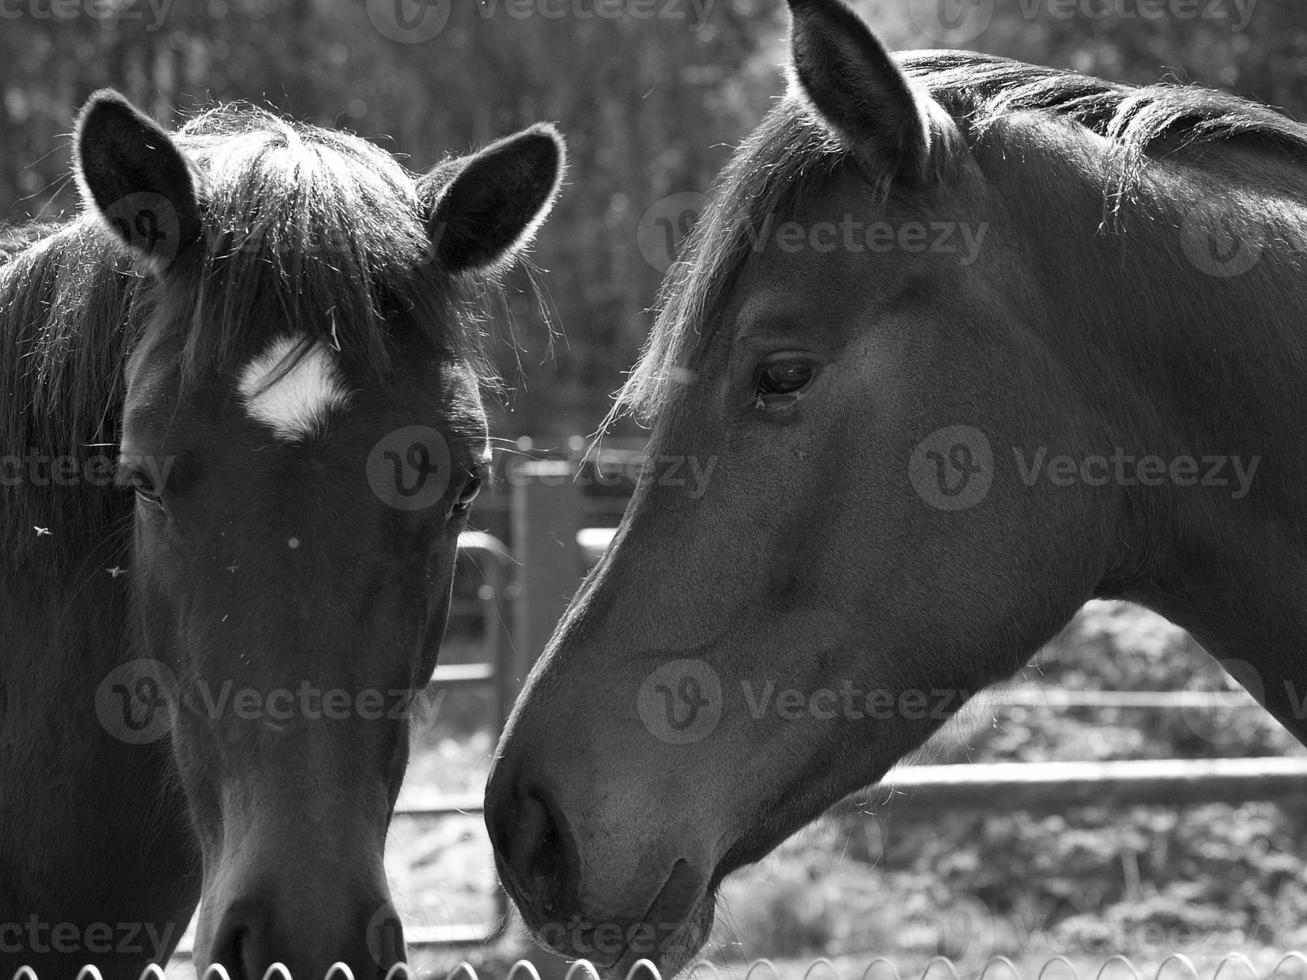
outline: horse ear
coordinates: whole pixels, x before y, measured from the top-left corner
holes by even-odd
[[[869,177],[902,175],[914,179],[924,178],[928,170],[930,131],[925,115],[905,75],[861,19],[839,0],[788,0],[791,13],[791,52],[795,79],[804,96],[822,122],[847,145]]]
[[[429,210],[428,227],[438,260],[451,272],[490,269],[511,262],[532,239],[556,198],[564,167],[565,153],[563,139],[551,125],[538,124],[493,144],[472,155],[439,166],[424,178],[419,191]]]
[[[182,251],[202,235],[202,219],[190,163],[166,132],[114,90],[95,92],[79,116],[75,138],[76,171],[86,205],[93,208],[118,238],[157,272],[163,272]]]

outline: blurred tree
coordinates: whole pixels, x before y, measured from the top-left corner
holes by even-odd
[[[664,17],[599,16],[593,3],[460,2],[444,6],[449,18],[436,36],[418,43],[393,40],[374,26],[374,17],[394,16],[386,3],[337,3],[330,0],[212,0],[167,6],[160,20],[146,0],[81,5],[63,20],[50,18],[45,0],[6,5],[0,25],[0,96],[3,100],[3,134],[0,138],[0,199],[10,220],[54,216],[77,205],[69,179],[68,139],[76,109],[95,88],[113,85],[170,125],[213,102],[247,100],[317,124],[350,128],[400,153],[418,170],[543,118],[557,121],[568,135],[571,153],[570,184],[534,255],[547,276],[516,275],[510,323],[500,326],[521,348],[503,343],[497,351],[503,374],[517,390],[499,431],[562,435],[592,430],[644,336],[649,305],[662,272],[641,255],[635,231],[645,209],[670,192],[706,189],[734,142],[761,116],[769,91],[751,82],[746,68],[764,31],[779,35],[780,11],[760,0],[715,0],[701,11],[694,0],[647,7]],[[552,344],[546,318],[560,328],[560,343]]]
[[[557,120],[570,139],[571,163],[567,189],[534,254],[543,275],[515,275],[509,321],[495,327],[520,345],[499,344],[496,359],[515,392],[497,421],[499,433],[553,436],[592,431],[640,346],[664,263],[647,258],[654,237],[676,223],[669,213],[641,226],[641,218],[672,195],[705,191],[727,157],[782,89],[784,6],[779,0],[627,0],[613,17],[611,0],[276,0],[87,0],[65,7],[43,0],[4,0],[0,13],[0,212],[13,221],[56,214],[76,205],[68,174],[68,135],[76,109],[94,89],[111,84],[174,126],[194,110],[218,101],[247,100],[317,124],[349,128],[403,154],[415,171],[540,119]],[[1169,0],[1170,17],[1130,16],[1152,0],[994,0],[985,30],[966,44],[989,51],[1141,83],[1165,75],[1224,87],[1297,113],[1307,112],[1307,9],[1284,0]],[[939,46],[918,24],[932,0],[853,0],[893,47]],[[373,26],[396,12],[448,16],[434,37]],[[545,319],[560,328],[552,341]],[[988,12],[987,0],[968,0]]]

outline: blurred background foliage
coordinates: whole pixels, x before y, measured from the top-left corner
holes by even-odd
[[[1036,976],[1052,956],[1066,956],[1083,978],[1117,953],[1129,957],[1141,976],[1151,977],[1173,953],[1188,956],[1204,977],[1232,950],[1247,955],[1265,977],[1286,949],[1307,949],[1307,816],[1296,806],[1257,802],[1182,807],[1102,805],[1030,813],[995,800],[987,811],[941,812],[924,819],[895,816],[893,800],[867,813],[833,812],[724,885],[716,940],[722,957],[834,958],[839,976],[859,976],[873,954],[892,955],[903,976],[913,976],[939,954],[973,972],[994,955],[1013,957],[1020,976]],[[981,700],[928,760],[937,763],[1084,761],[1301,755],[1307,752],[1220,669],[1188,634],[1155,615],[1125,603],[1094,601],[1033,659],[1014,684],[1035,694],[1028,706]],[[1038,691],[1180,691],[1231,694],[1236,706],[1160,710],[1156,707],[1066,708],[1039,702]]]
[[[97,87],[116,86],[169,126],[215,101],[247,100],[317,124],[351,129],[400,154],[415,171],[540,119],[556,120],[570,139],[569,185],[534,254],[541,274],[516,276],[508,323],[498,324],[497,360],[513,392],[500,407],[499,434],[547,437],[591,432],[643,341],[662,268],[646,259],[639,235],[641,216],[670,194],[705,191],[735,144],[751,129],[783,86],[785,13],[779,0],[629,0],[441,0],[0,0],[0,215],[15,222],[77,206],[69,177],[68,137],[76,109]],[[1168,77],[1227,88],[1302,116],[1307,109],[1307,8],[1293,0],[1164,0],[1160,8],[1155,0],[854,0],[892,48],[941,46],[921,30],[935,5],[981,8],[988,26],[964,46],[1137,83]],[[448,18],[433,38],[394,40],[374,25],[398,14],[419,22],[425,6]],[[601,16],[602,6],[649,11],[653,16]],[[554,343],[545,320],[559,330]]]

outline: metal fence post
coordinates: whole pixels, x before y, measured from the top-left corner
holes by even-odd
[[[577,470],[572,462],[565,460],[522,460],[510,469],[512,488],[512,551],[518,563],[519,589],[515,605],[513,673],[518,690],[543,649],[581,579],[581,562],[577,540],[585,494],[575,478]]]

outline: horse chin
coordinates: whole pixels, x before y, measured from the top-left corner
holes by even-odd
[[[715,918],[715,888],[686,861],[679,860],[644,913],[624,920],[600,913],[604,906],[595,903],[589,911],[573,905],[574,912],[549,921],[530,905],[522,907],[523,917],[537,946],[554,954],[590,963],[603,977],[617,980],[631,976],[638,963],[652,963],[665,980],[670,980],[705,945]],[[651,980],[647,969],[633,974],[641,980]]]
[[[641,950],[634,941],[613,964],[607,966],[596,964],[608,980],[623,980],[628,976],[635,980],[651,980],[647,969],[631,973],[639,962],[653,963],[662,978],[669,980],[682,972],[706,943],[715,919],[715,894],[709,893],[700,898],[696,904],[686,912],[676,929],[659,944],[656,950]]]

